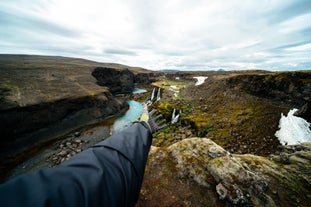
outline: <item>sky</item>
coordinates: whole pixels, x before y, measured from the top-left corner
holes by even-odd
[[[101,62],[118,63],[133,66],[138,66],[153,70],[167,69],[190,70],[217,70],[221,68],[227,70],[263,69],[272,71],[293,70],[311,70],[311,0],[145,0],[0,0],[0,54],[29,54],[62,56],[83,58]]]

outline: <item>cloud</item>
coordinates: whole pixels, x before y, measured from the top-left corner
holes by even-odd
[[[10,29],[10,28],[13,24],[16,30],[17,29],[21,31],[23,30],[27,30],[29,31],[34,30],[37,32],[43,32],[49,34],[54,34],[64,36],[72,37],[72,38],[79,35],[79,33],[72,30],[70,30],[60,25],[50,22],[39,19],[29,16],[23,16],[19,14],[11,13],[9,13],[0,9],[1,27],[3,28]]]
[[[288,0],[284,2],[286,3],[284,4],[279,4],[275,11],[272,13],[270,13],[270,21],[276,23],[277,23],[288,20],[300,15],[307,14],[311,12],[311,3],[309,0],[289,1]]]
[[[197,70],[221,68],[230,69],[240,69],[257,68],[271,70],[285,70],[310,69],[311,17],[311,4],[309,0],[269,0],[257,1],[195,0],[191,1],[183,0],[159,0],[155,1],[147,0],[116,0],[112,1],[104,0],[34,0],[30,2],[26,0],[0,1],[0,53],[22,53],[73,56],[106,62],[115,62],[154,69],[170,68],[174,69]]]

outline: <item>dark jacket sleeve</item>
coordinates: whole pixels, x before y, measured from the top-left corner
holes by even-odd
[[[59,207],[64,206],[68,207],[89,206],[105,206],[109,207],[118,206],[134,206],[138,198],[140,189],[142,182],[147,159],[152,139],[152,136],[149,129],[145,123],[138,123],[128,128],[122,132],[111,137],[78,154],[57,167],[49,169],[44,169],[18,177],[0,186],[0,206],[19,206],[35,207],[38,206],[55,206]]]

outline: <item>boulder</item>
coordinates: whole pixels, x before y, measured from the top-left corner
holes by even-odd
[[[311,182],[311,143],[307,144],[298,151],[288,154],[289,162],[285,164],[272,159],[248,154],[242,155],[231,154],[215,143],[211,140],[206,138],[191,138],[185,139],[165,148],[160,148],[152,147],[146,169],[144,182],[142,188],[140,198],[137,206],[250,206],[265,206],[269,207],[278,206],[311,206],[311,196],[310,192]]]

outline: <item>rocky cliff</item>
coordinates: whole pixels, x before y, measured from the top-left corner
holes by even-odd
[[[115,94],[120,93],[126,94],[131,93],[134,87],[134,74],[127,69],[123,70],[117,70],[113,68],[97,67],[97,69],[96,67],[92,73],[92,74],[97,80],[98,85],[108,87],[111,92],[111,93]]]
[[[301,117],[308,121],[310,124],[311,122],[311,101],[308,101],[307,103],[300,108],[299,109],[294,115]],[[310,128],[311,130],[311,125]]]
[[[293,105],[296,105],[300,107],[306,103],[311,101],[311,81],[311,72],[292,72],[268,73],[266,72],[262,74],[250,74],[233,76],[227,80],[228,87],[238,87],[247,92],[253,95],[266,98],[271,99],[277,102],[281,102]]]
[[[153,72],[140,68],[133,68],[130,70],[127,68],[120,70],[116,70],[115,68],[101,67],[96,67],[92,73],[92,74],[97,80],[98,85],[108,87],[112,94],[128,94],[132,92],[135,83],[143,83],[147,84],[151,83],[154,79],[160,75],[161,74],[157,72]]]
[[[209,139],[205,138],[189,138],[178,142],[168,147],[160,148],[152,147],[150,154],[140,198],[139,202],[137,206],[202,206],[206,207],[213,206],[239,206],[270,207],[283,206],[287,207],[296,206],[311,206],[311,144],[307,143],[296,146],[288,146],[281,151],[278,155],[271,156],[270,159],[258,156],[248,154],[240,155],[230,153]]]

